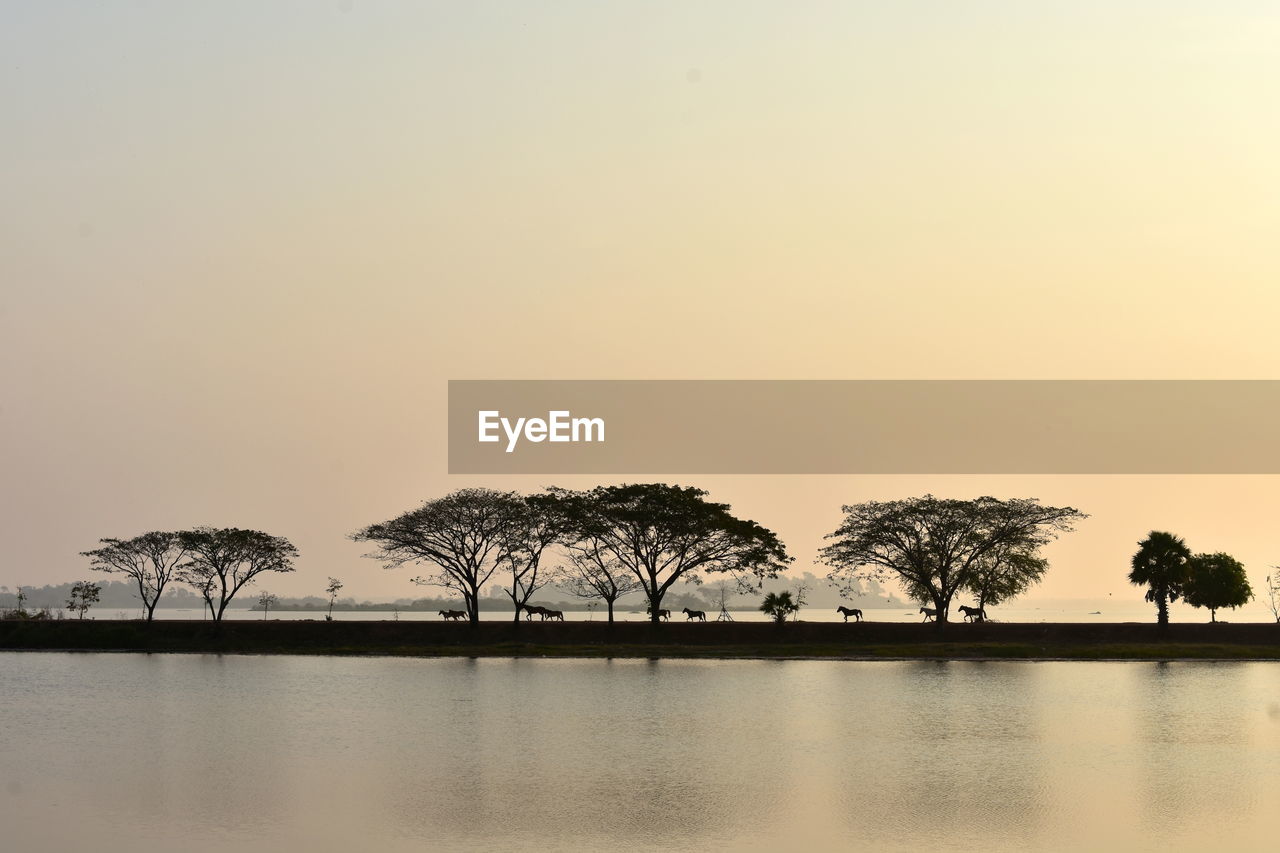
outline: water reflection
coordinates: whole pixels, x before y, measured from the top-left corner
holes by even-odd
[[[871,849],[984,848],[1267,847],[1280,763],[1280,691],[1274,664],[1200,664],[412,659],[21,654],[0,654],[0,725],[9,736],[0,754],[0,819],[19,850],[79,848],[87,831],[99,850],[419,849],[432,846],[478,849],[675,849],[863,846]]]

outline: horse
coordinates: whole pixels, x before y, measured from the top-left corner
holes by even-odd
[[[658,614],[659,618],[665,620],[669,621],[672,612],[668,609],[659,609]]]
[[[682,611],[687,617],[687,621],[696,620],[706,622],[706,615],[705,611],[697,610],[691,610],[687,607],[682,609]]]
[[[526,621],[530,621],[535,614],[541,616],[544,621],[547,617],[547,610],[541,606],[525,604],[526,605],[522,605],[526,612]]]
[[[453,620],[463,620],[467,615],[466,611],[454,610],[440,610],[439,613],[446,621]]]
[[[844,621],[847,622],[849,616],[855,616],[855,621],[859,622],[863,620],[863,614],[861,610],[856,608],[848,608],[842,605],[837,608],[836,611],[844,616]]]
[[[967,621],[984,621],[986,618],[985,610],[981,606],[977,607],[972,607],[961,605],[958,609],[963,613]]]
[[[544,621],[548,619],[564,621],[564,615],[562,611],[542,608],[543,617]]]
[[[925,615],[924,622],[933,621],[938,614],[937,609],[932,608],[928,608],[921,606],[919,612]]]

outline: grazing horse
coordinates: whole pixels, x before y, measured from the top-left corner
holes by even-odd
[[[985,621],[986,617],[985,609],[981,607],[972,607],[961,605],[958,609],[964,614],[966,621]]]
[[[541,606],[525,604],[526,605],[522,605],[526,612],[526,621],[530,621],[535,614],[541,616],[544,621],[547,617],[547,610]]]
[[[564,621],[564,615],[562,611],[542,608],[543,617],[544,621],[548,619]]]
[[[669,621],[672,612],[668,609],[659,609],[658,614],[659,618],[665,620]]]
[[[466,611],[454,610],[440,610],[439,613],[446,621],[453,620],[462,620],[467,616]]]
[[[687,621],[696,620],[704,622],[706,621],[706,615],[705,611],[697,610],[691,610],[687,607],[682,609],[682,611],[687,617]]]
[[[863,620],[863,614],[861,610],[856,608],[848,608],[842,605],[838,607],[836,611],[844,616],[844,621],[847,622],[849,616],[855,616],[855,621],[859,622]]]
[[[922,606],[919,611],[926,617],[921,621],[933,621],[938,614],[938,610],[933,608],[928,608]]]

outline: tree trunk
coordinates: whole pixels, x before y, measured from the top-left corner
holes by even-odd
[[[658,593],[656,598],[650,595],[650,619],[651,623],[656,624],[660,622],[660,615],[661,593]]]
[[[154,610],[158,603],[158,598],[157,602],[149,605],[144,604],[146,611],[146,622],[151,623],[153,620],[154,614]]]
[[[1162,590],[1157,594],[1158,622],[1159,627],[1167,627],[1168,623],[1168,603],[1167,596]]]
[[[1216,623],[1216,608],[1211,608],[1211,623]]]
[[[614,599],[610,598],[606,599],[607,603],[608,613],[608,623],[612,624],[614,621]]]

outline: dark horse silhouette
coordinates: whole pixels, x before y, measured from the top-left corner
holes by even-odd
[[[541,607],[544,621],[548,619],[564,621],[564,615],[562,611],[544,608]]]
[[[445,620],[463,620],[467,615],[465,611],[455,610],[440,610],[439,613]]]
[[[706,615],[705,611],[697,610],[691,610],[687,607],[682,609],[682,611],[687,617],[687,621],[693,620],[706,621]]]
[[[938,614],[937,609],[925,607],[921,606],[919,612],[925,615],[924,621],[933,621]]]
[[[547,617],[547,610],[541,606],[525,604],[526,605],[522,605],[526,612],[526,621],[530,621],[534,615],[539,615],[544,621]]]
[[[668,609],[658,609],[658,615],[660,619],[667,620],[669,621],[672,612]]]
[[[837,608],[836,611],[844,616],[844,621],[847,622],[849,616],[854,616],[856,621],[863,621],[863,614],[861,610],[856,608],[848,608],[842,605]]]
[[[963,613],[967,621],[985,621],[986,615],[984,608],[980,607],[972,607],[961,605],[958,609]]]

